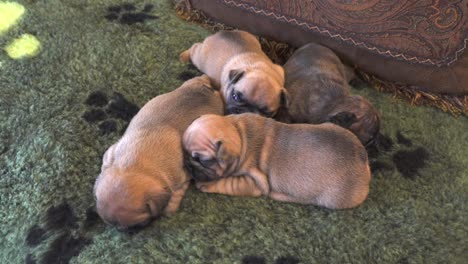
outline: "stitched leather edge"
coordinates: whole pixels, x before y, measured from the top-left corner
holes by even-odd
[[[306,27],[307,29],[315,31],[323,35],[327,35],[332,38],[336,39],[340,39],[344,42],[354,45],[354,46],[363,47],[368,50],[376,52],[381,55],[388,55],[394,58],[400,58],[406,61],[411,62],[416,62],[420,64],[433,65],[438,67],[445,66],[449,66],[453,63],[458,60],[458,56],[465,50],[467,46],[468,38],[464,39],[462,48],[456,51],[453,60],[446,59],[440,60],[436,60],[420,58],[416,57],[417,56],[409,57],[402,53],[398,53],[396,54],[389,50],[382,50],[374,46],[370,46],[363,42],[359,42],[349,37],[345,37],[340,34],[335,34],[326,29],[322,29],[318,27],[305,22],[301,22],[294,18],[290,18],[284,15],[279,15],[273,12],[254,7],[244,3],[238,3],[232,0],[222,0],[227,5],[242,9],[249,12],[253,12],[267,17],[272,17],[276,20],[280,21],[283,20],[288,23],[293,23],[301,27]]]

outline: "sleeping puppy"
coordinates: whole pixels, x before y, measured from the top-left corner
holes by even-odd
[[[101,172],[95,183],[94,192],[98,214],[107,223],[116,226],[120,229],[145,225],[151,220],[160,216],[168,216],[176,212],[188,186],[190,178],[183,166],[182,135],[186,128],[198,117],[204,114],[223,114],[224,109],[221,95],[211,87],[209,78],[205,75],[187,81],[179,88],[169,93],[155,97],[144,106],[132,120],[122,138],[108,149],[104,155]]]
[[[183,145],[187,155],[186,164],[197,182],[197,187],[203,192],[242,196],[255,196],[266,195],[274,200],[317,205],[333,209],[353,208],[359,205],[367,198],[371,176],[368,161],[367,152],[356,136],[349,131],[331,123],[317,125],[305,124],[286,124],[254,114],[247,114],[225,116],[205,115],[192,122],[183,137]]]
[[[208,37],[201,43],[196,43],[189,49],[181,53],[180,60],[184,62],[191,62],[199,69],[210,77],[215,85],[219,87],[225,100],[227,113],[232,113],[237,114],[245,112],[252,112],[267,116],[274,116],[280,106],[287,107],[288,96],[284,86],[284,71],[282,67],[273,63],[264,53],[257,38],[251,34],[244,31],[235,31],[221,31]]]
[[[360,96],[351,96],[348,82],[354,78],[354,71],[343,64],[333,51],[323,46],[313,43],[309,43],[296,51],[284,66],[286,77],[285,85],[290,97],[290,103],[287,109],[282,108],[275,118],[279,121],[289,123],[304,123],[317,124],[327,122],[332,122],[352,131],[360,140],[365,145],[373,140],[379,131],[380,125],[379,113],[370,102]]]

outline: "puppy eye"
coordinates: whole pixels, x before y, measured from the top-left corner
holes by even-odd
[[[242,93],[235,91],[234,91],[231,96],[233,100],[237,102],[241,102],[243,101],[243,97]]]

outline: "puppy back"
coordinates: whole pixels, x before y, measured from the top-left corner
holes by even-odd
[[[301,73],[313,71],[324,73],[334,76],[340,79],[346,80],[347,74],[345,67],[337,55],[330,49],[315,43],[309,43],[296,50],[288,60],[284,66],[287,75],[294,78],[295,74],[293,73],[301,72]]]
[[[153,129],[160,126],[169,126],[175,128],[182,134],[189,125],[197,118],[204,114],[210,114],[223,115],[224,111],[223,101],[218,91],[203,85],[199,85],[193,86],[184,84],[183,86],[173,91],[156,97],[149,101],[132,120],[127,130],[132,129]]]

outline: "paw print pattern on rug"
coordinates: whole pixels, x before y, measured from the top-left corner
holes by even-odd
[[[109,6],[107,10],[108,14],[104,17],[110,21],[116,21],[122,24],[132,25],[136,23],[143,23],[147,20],[151,20],[158,19],[158,16],[150,15],[154,8],[154,4],[146,4],[140,12],[136,12],[136,7],[132,4],[126,4]]]
[[[29,264],[40,263],[52,264],[57,263],[68,263],[73,257],[78,256],[83,248],[92,243],[92,240],[83,233],[95,226],[99,219],[98,215],[93,208],[89,208],[86,213],[86,218],[81,227],[78,223],[78,219],[69,204],[65,202],[57,206],[50,207],[46,213],[43,224],[36,224],[30,228],[25,240],[28,247],[35,248],[48,239],[53,237],[53,241],[49,244],[46,252],[40,258],[39,263],[33,253],[29,253],[26,257],[25,263]]]
[[[242,260],[242,264],[266,264],[266,260],[264,257],[256,256],[244,256]],[[291,256],[280,256],[275,260],[274,264],[296,264],[300,263],[300,260],[298,258]]]
[[[107,135],[117,131],[118,127],[118,122],[114,119],[119,119],[125,121],[125,123],[121,129],[121,134],[125,131],[128,124],[133,117],[139,111],[139,107],[135,104],[127,100],[122,94],[115,92],[109,100],[107,95],[100,91],[95,91],[90,94],[84,103],[91,108],[82,115],[83,119],[90,124],[100,123],[98,125],[100,135]]]
[[[429,152],[423,146],[413,146],[413,142],[399,131],[398,131],[396,135],[397,144],[395,145],[391,138],[380,133],[377,143],[367,148],[370,162],[371,170],[373,173],[379,171],[391,170],[395,169],[398,170],[403,177],[413,180],[420,175],[419,170],[425,167],[430,156]],[[392,154],[390,160],[384,157],[386,153]],[[395,152],[390,152],[397,146],[399,150]]]

